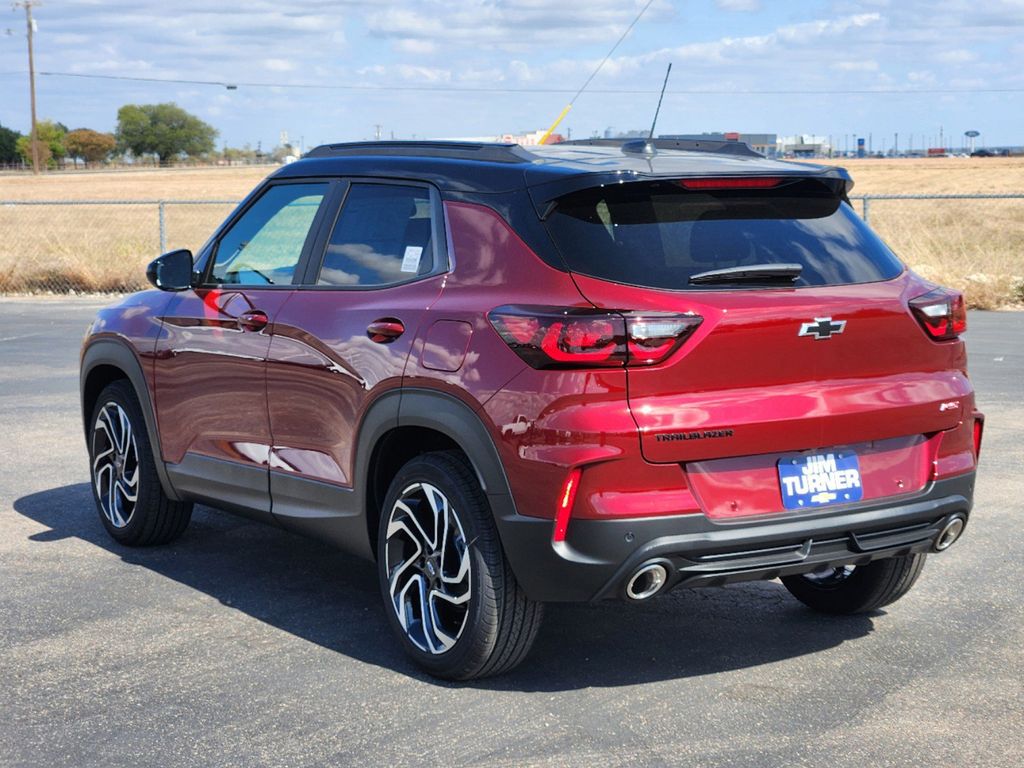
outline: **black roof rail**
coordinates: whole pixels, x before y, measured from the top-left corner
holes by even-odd
[[[310,158],[319,158],[349,156],[402,156],[459,159],[468,159],[486,162],[505,163],[520,163],[529,162],[535,158],[517,144],[499,143],[485,143],[450,141],[375,141],[373,142],[357,142],[321,145],[307,152],[303,157]]]
[[[714,141],[656,138],[649,141],[657,150],[672,150],[709,153],[760,158],[765,157],[751,148],[746,142],[734,141]],[[623,139],[584,139],[562,142],[569,145],[586,146],[623,147],[626,143],[645,141],[641,138],[627,138]]]

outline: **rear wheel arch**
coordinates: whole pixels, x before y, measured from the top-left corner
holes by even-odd
[[[99,396],[105,387],[114,381],[121,379],[127,380],[132,388],[142,411],[156,468],[164,493],[172,500],[180,500],[168,477],[162,455],[157,421],[153,404],[141,364],[136,355],[125,343],[112,339],[100,339],[90,343],[83,353],[80,370],[80,386],[83,426],[87,441],[92,427],[90,422]]]
[[[361,429],[359,455],[366,463],[357,469],[356,478],[363,478],[365,512],[369,541],[375,553],[381,506],[392,478],[407,461],[424,453],[449,450],[460,452],[466,457],[486,496],[506,496],[511,504],[511,493],[496,447],[480,416],[470,407],[454,396],[428,389],[406,389],[391,395],[386,395],[374,404]]]

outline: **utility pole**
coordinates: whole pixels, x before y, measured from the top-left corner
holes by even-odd
[[[381,141],[382,124],[375,124],[374,126],[375,132],[374,137],[375,135],[375,141]]]
[[[34,28],[34,21],[32,15],[32,8],[39,4],[39,0],[19,0],[12,5],[16,9],[20,7],[25,9],[26,15],[28,50],[28,58],[30,89],[31,119],[31,144],[33,167],[33,173],[38,175],[40,170],[39,165],[37,121],[36,106],[34,62],[33,44]]]

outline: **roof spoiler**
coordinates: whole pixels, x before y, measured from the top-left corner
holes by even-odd
[[[469,159],[486,162],[505,163],[522,163],[531,161],[533,157],[517,144],[503,143],[487,143],[452,141],[374,141],[372,142],[355,142],[321,145],[305,153],[304,158],[318,158],[348,156],[407,156],[458,159]]]

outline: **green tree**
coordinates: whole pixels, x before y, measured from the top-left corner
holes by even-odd
[[[42,167],[55,167],[56,163],[53,160],[50,146],[45,142],[37,139],[36,143],[39,162]],[[25,163],[31,165],[33,161],[30,136],[21,136],[16,143],[16,148],[18,153]]]
[[[81,158],[87,163],[99,163],[109,158],[116,148],[116,140],[113,134],[99,132],[82,128],[68,132],[65,137],[65,146],[68,155],[74,158]]]
[[[119,109],[116,136],[118,146],[123,150],[129,150],[136,156],[151,154],[156,156],[161,164],[181,155],[197,156],[212,152],[217,131],[211,126],[173,103],[150,105],[125,105]]]
[[[17,148],[17,144],[20,134],[15,131],[0,125],[0,164],[5,164],[16,163],[21,159]]]
[[[63,160],[68,153],[63,142],[63,138],[68,131],[67,127],[61,123],[55,123],[51,120],[42,120],[36,124],[36,137],[40,145],[39,162],[49,168],[56,168],[58,163]],[[32,142],[28,136],[23,136],[24,141],[18,141],[17,148],[18,154],[24,158],[26,163],[32,163]],[[46,146],[46,153],[42,151],[42,146]],[[45,153],[46,159],[42,159]]]
[[[66,152],[64,141],[67,128],[60,123],[49,120],[37,122],[37,140],[39,148],[39,159],[41,164],[51,168],[55,167],[64,159]],[[32,163],[32,156],[30,136],[23,136],[17,142],[17,150],[26,163]]]

